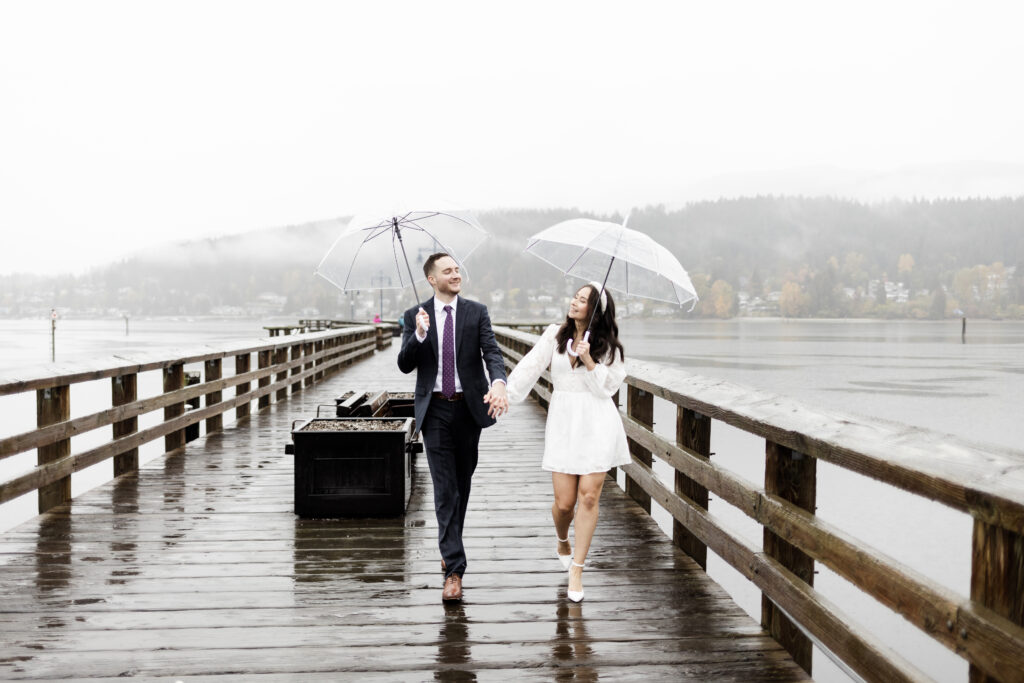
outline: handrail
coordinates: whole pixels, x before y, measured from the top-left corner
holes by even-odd
[[[0,483],[0,504],[38,490],[40,513],[70,499],[70,475],[106,459],[115,458],[115,477],[138,468],[138,447],[163,436],[167,453],[185,446],[187,428],[205,420],[208,432],[221,429],[223,413],[233,409],[239,417],[249,414],[252,401],[258,401],[257,410],[269,406],[272,397],[279,401],[325,377],[327,373],[373,354],[391,343],[391,330],[389,325],[365,325],[279,338],[228,342],[218,347],[208,345],[94,361],[61,365],[55,373],[52,367],[28,368],[0,376],[0,395],[36,393],[38,428],[0,439],[0,460],[38,448],[38,464],[34,468]],[[70,420],[70,388],[76,383],[112,378],[112,407]],[[140,400],[136,399],[137,373],[163,369],[164,393]],[[99,446],[72,455],[70,438],[111,425],[114,438]],[[184,366],[203,361],[207,381],[185,385]],[[163,422],[139,431],[138,416],[163,409]],[[235,375],[222,377],[223,359],[235,358]],[[235,396],[223,399],[223,390],[235,387]],[[258,369],[250,369],[254,352],[258,360]],[[185,402],[191,403],[196,410],[185,412]],[[199,399],[205,396],[205,407],[199,408]]]
[[[762,590],[762,624],[809,673],[812,638],[867,680],[920,680],[928,677],[840,611],[813,588],[813,561],[820,562],[971,663],[971,679],[1021,680],[1024,667],[1024,555],[1024,452],[972,443],[943,434],[826,411],[759,390],[701,377],[664,364],[631,361],[625,383],[628,394],[623,420],[634,461],[623,467],[627,492],[650,512],[650,500],[658,502],[675,519],[674,542],[705,568],[708,547]],[[974,519],[971,597],[961,596],[815,516],[816,460],[820,459],[971,514]],[[709,451],[711,425],[716,420],[765,439],[765,487],[758,486],[713,463]],[[763,552],[733,534],[706,509],[709,491],[763,526],[765,539]],[[496,326],[495,334],[510,369],[538,340],[538,336]],[[654,395],[677,405],[677,437],[674,443],[652,431]],[[652,472],[653,456],[676,470],[674,492]],[[544,405],[552,398],[549,389],[539,385],[534,392]]]

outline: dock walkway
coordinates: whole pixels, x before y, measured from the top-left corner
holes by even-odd
[[[550,476],[539,468],[545,413],[534,401],[523,404],[483,435],[465,536],[469,560],[462,605],[443,606],[430,481],[424,456],[417,459],[411,509],[403,519],[302,521],[293,515],[293,457],[284,453],[292,420],[310,416],[348,388],[409,390],[413,381],[396,370],[397,344],[228,428],[190,443],[184,453],[160,458],[0,536],[0,679],[122,679],[128,676],[186,681],[425,680],[593,680],[794,681],[807,679],[782,648],[657,527],[649,515],[610,481],[601,500],[601,518],[585,575],[586,600],[578,605],[566,600],[566,577],[554,555]]]

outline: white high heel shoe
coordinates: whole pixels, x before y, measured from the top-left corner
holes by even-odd
[[[582,601],[584,597],[584,590],[576,591],[571,590],[567,590],[567,595],[570,600],[577,603]],[[571,566],[583,568],[585,564],[581,564],[574,562],[576,561],[571,561]],[[571,579],[571,567],[569,570],[570,581]]]
[[[556,554],[563,567],[563,569],[568,570],[572,561],[573,555],[571,551],[569,555]],[[568,543],[569,540],[568,537],[564,539],[558,538],[556,533],[556,538],[559,542]]]

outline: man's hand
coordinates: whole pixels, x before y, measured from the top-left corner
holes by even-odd
[[[417,332],[417,336],[425,336],[430,327],[429,314],[421,307],[420,307],[416,316]]]
[[[507,391],[504,382],[499,382],[494,383],[488,393],[483,397],[483,401],[489,405],[488,410],[488,416],[495,418],[499,417],[508,411],[508,404]]]

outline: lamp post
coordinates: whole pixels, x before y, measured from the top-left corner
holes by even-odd
[[[56,323],[58,318],[58,314],[56,309],[51,309],[51,362],[55,362],[55,335]]]
[[[379,316],[382,321],[384,320],[383,309],[383,289],[386,287],[390,287],[392,282],[391,277],[387,275],[381,270],[377,275],[371,276],[371,286],[378,288],[379,294]]]

